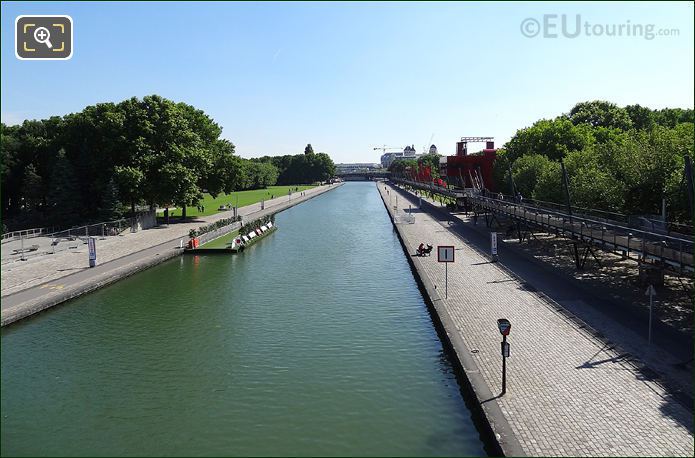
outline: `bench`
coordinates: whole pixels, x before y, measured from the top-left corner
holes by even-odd
[[[13,254],[18,254],[36,251],[39,249],[39,245],[38,245],[34,244],[36,245],[31,245],[30,247],[22,249],[15,249],[13,250]]]

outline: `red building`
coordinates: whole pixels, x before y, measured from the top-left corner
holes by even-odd
[[[483,188],[488,190],[495,191],[493,180],[493,168],[496,157],[493,138],[489,137],[463,137],[460,142],[457,142],[456,156],[448,156],[440,158],[440,175],[446,180],[448,184],[464,188]],[[486,142],[486,148],[480,153],[468,155],[467,151],[467,142],[482,142]]]

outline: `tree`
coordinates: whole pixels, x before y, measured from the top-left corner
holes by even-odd
[[[561,169],[559,162],[552,161],[547,163],[539,175],[538,180],[532,194],[533,199],[561,204],[565,203],[565,196],[563,188]]]
[[[539,154],[544,155],[553,160],[559,160],[572,151],[579,151],[594,141],[590,130],[585,126],[576,126],[570,120],[561,117],[554,120],[541,120],[535,123],[530,127],[519,130],[505,146],[509,160],[513,162],[519,157],[530,154]]]
[[[25,171],[22,186],[22,190],[21,194],[24,200],[24,205],[27,210],[34,210],[42,203],[43,197],[43,181],[37,173],[36,168],[33,163],[28,165]]]
[[[430,167],[431,173],[432,178],[437,178],[441,175],[439,173],[440,165],[440,157],[442,156],[436,153],[428,154],[421,156],[418,161],[422,166],[426,167]]]
[[[113,177],[112,177],[103,193],[101,202],[100,213],[101,220],[115,220],[121,217],[120,204],[117,186]]]
[[[114,170],[114,178],[121,198],[131,205],[131,214],[135,215],[135,204],[142,198],[141,185],[144,180],[144,173],[138,168],[130,166],[116,166]]]
[[[633,125],[627,110],[619,107],[615,103],[598,100],[594,101],[577,103],[570,111],[569,118],[574,125],[587,124],[593,127],[599,127],[616,128],[624,130],[629,130]]]
[[[212,159],[212,167],[210,168],[205,181],[204,186],[213,197],[221,193],[230,193],[237,190],[246,188],[249,186],[247,178],[248,170],[246,163],[248,162],[234,155],[234,145],[228,141],[223,139],[216,141],[211,149]]]
[[[278,170],[271,162],[249,161],[247,171],[249,179],[249,189],[261,189],[275,184],[278,176]]]
[[[305,146],[304,154],[307,155],[314,154],[313,147],[310,145],[312,144],[307,144],[306,148]]]
[[[607,211],[619,211],[623,208],[625,192],[624,184],[613,175],[610,170],[601,163],[600,156],[592,148],[571,153],[564,159],[569,179],[572,204],[579,207],[599,209]],[[594,148],[602,148],[604,145],[598,145]]]
[[[626,106],[625,109],[632,123],[633,128],[640,130],[647,129],[651,128],[655,123],[655,119],[654,112],[650,109],[636,104]]]
[[[79,187],[73,166],[67,158],[65,150],[61,149],[58,153],[54,167],[50,179],[50,191],[47,196],[47,214],[51,222],[55,224],[67,225],[78,221],[80,214],[80,196]]]
[[[551,161],[545,156],[537,154],[520,157],[512,165],[512,174],[515,186],[518,192],[525,196],[531,196],[541,175],[550,165]]]
[[[400,159],[392,162],[387,170],[395,176],[400,176],[404,177],[409,178],[409,174],[417,168],[417,161],[410,159]]]

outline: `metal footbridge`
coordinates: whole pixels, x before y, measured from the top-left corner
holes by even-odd
[[[391,178],[394,182],[450,198],[455,199],[459,207],[472,211],[475,218],[484,216],[487,226],[495,224],[502,226],[501,220],[507,221],[518,234],[520,241],[525,237],[532,237],[535,230],[561,235],[569,239],[573,244],[575,260],[578,268],[583,268],[587,258],[590,254],[599,262],[593,250],[598,249],[630,258],[642,263],[665,268],[680,274],[695,272],[692,235],[633,227],[621,221],[592,215],[574,214],[534,203],[521,203],[499,195],[485,195],[480,191],[472,188],[460,189],[448,189],[430,184],[395,178]]]

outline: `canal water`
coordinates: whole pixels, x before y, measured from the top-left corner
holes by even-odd
[[[456,379],[393,229],[373,183],[350,183],[276,215],[277,232],[240,255],[183,256],[2,330],[1,455],[482,455],[486,454]]]

